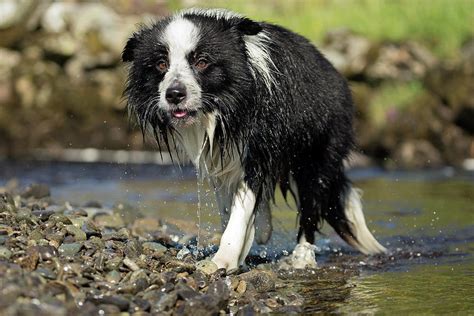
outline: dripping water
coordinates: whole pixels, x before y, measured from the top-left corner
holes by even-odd
[[[196,248],[199,249],[200,245],[201,236],[200,231],[201,233],[201,208],[202,206],[201,199],[202,201],[201,194],[203,190],[203,179],[201,175],[200,168],[196,168],[197,186],[197,195],[198,199],[197,212],[197,226],[198,230],[197,233]]]

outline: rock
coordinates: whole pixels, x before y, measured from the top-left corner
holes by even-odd
[[[163,246],[162,244],[155,242],[144,242],[142,245],[143,250],[149,250],[153,252],[154,253],[161,254],[167,251],[167,247]]]
[[[78,253],[81,249],[83,245],[79,243],[64,243],[58,249],[60,254],[67,257],[72,256],[73,256]]]
[[[81,229],[86,234],[87,238],[89,238],[93,236],[100,237],[102,236],[100,229],[95,225],[93,221],[89,220],[87,220],[82,224]]]
[[[36,269],[36,273],[37,273],[43,277],[47,279],[54,280],[57,278],[57,272],[56,274],[53,270],[46,268],[39,267]]]
[[[130,304],[128,300],[120,296],[116,295],[95,295],[87,297],[87,301],[91,302],[97,305],[105,304],[112,305],[118,307],[120,311],[124,311],[128,310]]]
[[[44,8],[48,1],[41,1],[27,0],[21,1],[9,0],[5,0],[0,3],[0,46],[8,46],[16,42],[21,38],[29,31],[33,29],[37,26],[37,19],[39,11]]]
[[[50,190],[48,186],[44,184],[34,184],[32,185],[27,187],[24,192],[20,195],[24,198],[28,198],[33,197],[31,198],[39,199],[50,196]]]
[[[5,259],[7,260],[11,258],[12,254],[12,253],[8,248],[1,246],[0,247],[0,259]]]
[[[21,59],[20,53],[6,49],[0,47],[0,103],[5,105],[11,102],[14,102],[14,97],[12,83],[14,82],[13,77],[13,72],[15,68],[20,63]]]
[[[206,294],[211,296],[215,298],[217,307],[221,309],[225,308],[229,299],[230,295],[230,291],[228,286],[224,280],[220,279],[210,284],[206,293]]]
[[[111,283],[116,284],[120,282],[121,278],[121,273],[116,270],[111,270],[113,271],[109,271],[105,277],[106,280]]]
[[[239,275],[240,279],[249,283],[254,286],[256,291],[260,293],[272,291],[275,289],[275,283],[276,277],[273,272],[268,271],[256,270],[256,269]]]
[[[66,225],[72,225],[72,223],[70,219],[66,216],[62,214],[56,213],[49,217],[48,222],[57,223],[62,223]]]
[[[97,226],[100,226],[108,228],[120,228],[124,226],[124,222],[122,218],[119,214],[98,214],[94,217],[94,221]]]
[[[385,43],[381,45],[377,52],[373,62],[369,66],[366,71],[367,78],[378,80],[383,79],[389,79],[401,81],[406,81],[423,78],[426,73],[438,62],[432,53],[419,43],[408,41],[410,42],[398,43]]]
[[[37,246],[31,247],[27,250],[27,254],[31,254],[35,251],[38,255],[40,260],[50,260],[58,256],[58,251],[53,247],[49,245],[45,246]]]
[[[124,254],[128,257],[132,259],[137,258],[142,252],[142,247],[140,243],[136,238],[129,240],[126,244],[125,248],[124,249]]]
[[[247,285],[246,281],[241,280],[238,284],[236,290],[237,293],[241,294],[245,293],[246,289],[247,289]]]
[[[66,231],[73,236],[74,236],[75,241],[83,241],[87,240],[87,238],[86,233],[79,228],[73,225],[66,225]]]
[[[64,213],[64,215],[68,216],[69,218],[74,217],[72,218],[83,217],[87,217],[88,215],[87,211],[81,208],[79,208],[77,209],[65,210]]]
[[[127,257],[123,260],[123,264],[129,268],[130,270],[135,271],[139,270],[140,268],[134,261]]]
[[[194,279],[198,288],[201,289],[205,288],[208,284],[209,283],[208,278],[204,272],[198,269],[193,273],[193,275]]]
[[[11,194],[7,193],[1,193],[0,196],[0,212],[6,212],[11,213],[17,210],[16,209],[15,203]]]
[[[186,247],[184,247],[177,253],[176,258],[179,260],[183,260],[185,256],[189,255],[191,253],[189,249]]]
[[[193,298],[187,301],[186,302],[184,308],[184,314],[187,315],[201,316],[210,315],[217,315],[220,309],[219,305],[221,301],[217,297],[210,295],[206,294],[204,295],[200,295]]]
[[[32,211],[32,214],[36,216],[39,220],[45,221],[48,220],[51,215],[55,213],[55,212],[51,210],[41,209],[42,210],[38,210]]]
[[[159,220],[155,218],[142,218],[135,220],[132,226],[132,233],[141,237],[145,238],[149,237],[153,233],[159,230],[161,227]]]
[[[348,77],[360,75],[364,72],[370,61],[370,55],[373,44],[366,38],[356,34],[347,29],[343,28],[330,31],[325,36],[321,50],[323,53],[341,73]]]
[[[151,302],[151,312],[154,313],[158,313],[170,310],[175,304],[177,300],[177,295],[174,291],[170,293],[163,293],[160,297],[157,302]]]
[[[407,140],[400,145],[393,154],[393,156],[399,166],[404,166],[402,167],[411,169],[418,168],[422,168],[430,165],[433,167],[438,167],[442,165],[442,159],[439,151],[430,143],[424,140]]]
[[[19,209],[15,216],[17,220],[22,221],[31,221],[32,217],[32,212],[28,209],[24,208],[20,208],[22,209]]]
[[[195,265],[196,269],[206,274],[206,275],[210,275],[217,271],[218,269],[217,265],[212,261],[210,260],[201,260],[203,261],[198,261]]]
[[[184,284],[178,284],[175,289],[177,294],[178,298],[182,299],[186,301],[191,299],[199,295],[199,292],[196,292],[195,290],[188,286]]]

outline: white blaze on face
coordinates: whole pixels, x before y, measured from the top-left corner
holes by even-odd
[[[168,52],[169,66],[168,71],[159,86],[160,92],[160,106],[166,110],[170,108],[165,97],[166,90],[173,81],[178,80],[186,86],[187,98],[183,106],[192,107],[200,104],[201,90],[194,76],[193,70],[189,64],[187,56],[195,49],[200,37],[199,29],[190,21],[181,17],[173,19],[166,28],[163,35],[163,40],[168,48]]]

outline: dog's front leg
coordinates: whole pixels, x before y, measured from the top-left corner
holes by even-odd
[[[255,195],[251,189],[244,183],[241,184],[234,195],[230,211],[230,218],[221,239],[219,249],[212,260],[220,268],[224,268],[229,272],[236,270],[239,264],[239,259],[245,258],[247,254],[242,252],[248,252],[250,247],[248,245],[252,243],[254,234],[252,233],[254,216],[253,215],[256,199]]]

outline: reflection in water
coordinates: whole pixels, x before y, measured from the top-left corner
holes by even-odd
[[[317,241],[319,270],[312,275],[282,274],[280,291],[291,291],[299,293],[306,301],[306,312],[393,313],[433,313],[474,312],[474,180],[474,173],[453,176],[453,171],[446,172],[400,173],[386,173],[376,169],[355,170],[351,174],[356,185],[364,191],[365,212],[369,226],[380,241],[391,251],[390,255],[379,257],[365,257],[351,250],[327,227],[323,228],[324,235]],[[23,186],[31,182],[43,182],[51,184],[53,199],[81,204],[94,199],[110,206],[118,202],[126,202],[137,206],[145,216],[163,219],[175,224],[188,233],[198,234],[197,223],[201,222],[200,229],[204,232],[220,231],[220,221],[210,189],[205,182],[199,189],[201,198],[199,203],[197,183],[194,172],[186,167],[181,170],[170,167],[145,165],[132,166],[111,164],[10,164],[0,163],[0,186],[13,177],[17,177]],[[253,247],[251,263],[265,262],[288,253],[293,247],[296,234],[296,214],[293,201],[285,202],[281,195],[277,195],[273,215],[274,233],[270,244],[266,247]],[[210,242],[203,239],[203,246]]]

